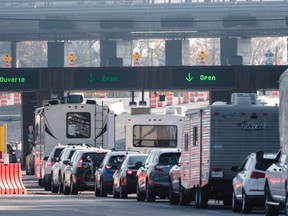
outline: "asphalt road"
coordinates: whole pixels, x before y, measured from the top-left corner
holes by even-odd
[[[145,216],[149,215],[154,216],[222,216],[232,216],[242,215],[242,213],[233,213],[230,207],[225,207],[220,203],[210,200],[209,205],[207,209],[198,209],[192,204],[188,206],[169,205],[168,200],[164,199],[156,199],[156,203],[137,202],[135,195],[129,195],[129,199],[115,199],[111,196],[104,198],[94,196],[93,192],[80,192],[77,196],[58,194],[53,194],[44,190],[43,188],[39,188],[35,179],[34,176],[27,176],[23,173],[23,182],[28,192],[27,194],[21,195],[2,195],[0,203],[0,216],[7,216],[71,216],[93,216]],[[252,215],[264,215],[264,209],[256,209],[250,214],[246,214],[247,216]]]

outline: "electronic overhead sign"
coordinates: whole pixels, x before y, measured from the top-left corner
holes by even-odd
[[[105,89],[109,90],[118,89],[136,89],[138,85],[137,84],[137,73],[134,68],[114,67],[104,67],[100,68],[91,68],[79,69],[75,69],[74,76],[74,87],[77,89],[101,89],[101,90]]]
[[[4,69],[0,69],[0,90],[15,90],[19,91],[24,90],[32,90],[39,89],[40,87],[40,71],[36,69],[18,69],[20,68],[15,69],[11,68],[7,69],[6,68]]]
[[[234,72],[231,68],[227,67],[218,67],[220,68],[205,66],[201,66],[197,67],[184,67],[179,69],[173,69],[172,73],[172,77],[173,87],[177,89],[188,89],[199,88],[216,89],[231,88],[235,87],[235,81]]]

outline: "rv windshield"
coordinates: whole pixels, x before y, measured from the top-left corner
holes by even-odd
[[[133,146],[136,147],[157,147],[161,148],[166,147],[172,147],[172,148],[177,146],[177,126],[173,125],[142,125],[135,125],[133,128]]]

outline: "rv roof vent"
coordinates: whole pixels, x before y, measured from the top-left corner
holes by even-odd
[[[172,109],[167,109],[166,111],[166,115],[177,115],[178,113],[176,108]]]
[[[55,105],[59,104],[59,102],[56,98],[56,100],[49,100],[48,103],[50,105]]]
[[[231,97],[231,104],[239,105],[242,104],[251,104],[255,105],[257,101],[257,97],[255,93],[233,93]]]
[[[86,104],[96,104],[96,101],[94,100],[87,99],[86,102]]]
[[[216,101],[211,105],[226,105],[227,103],[223,101]]]

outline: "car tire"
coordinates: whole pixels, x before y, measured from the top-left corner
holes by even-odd
[[[124,186],[123,187],[122,182],[120,182],[120,198],[125,199],[128,197],[126,186]]]
[[[146,201],[149,202],[155,202],[156,199],[156,195],[154,189],[147,184],[149,183],[146,183]]]
[[[120,193],[116,191],[114,184],[113,187],[113,198],[119,198],[120,197]]]
[[[45,177],[44,186],[44,190],[46,191],[50,191],[51,189],[51,179],[46,179]]]
[[[76,185],[72,182],[72,178],[70,182],[70,187],[71,195],[78,195],[78,189]]]
[[[107,192],[104,185],[102,181],[100,183],[100,196],[103,197],[107,197]]]
[[[244,191],[242,193],[242,213],[251,213],[252,210],[252,206],[249,204],[248,197]]]
[[[137,186],[136,191],[137,201],[145,201],[145,195],[146,197],[145,193],[141,192],[138,183]]]
[[[184,206],[189,205],[190,203],[190,201],[189,196],[188,198],[185,192],[185,190],[181,185],[180,183],[179,199],[179,203],[177,204]]]
[[[59,188],[57,185],[56,187],[53,180],[51,180],[51,192],[54,193],[58,193]]]
[[[269,202],[272,201],[271,195],[270,192],[268,185],[265,185],[264,192],[265,190],[265,216],[278,216],[279,212],[278,206],[274,205],[270,205]]]
[[[100,196],[100,191],[97,187],[97,185],[98,185],[96,181],[95,180],[94,187],[94,191],[95,197]]]
[[[288,216],[288,196],[287,198],[288,194],[286,192],[286,196],[284,206],[285,216]]]
[[[236,196],[234,192],[233,191],[232,200],[232,211],[235,212],[240,212],[242,208],[241,204],[236,198]]]
[[[63,180],[63,194],[66,195],[70,195],[70,188],[66,186],[65,177]]]
[[[174,205],[178,204],[179,200],[179,196],[174,193],[171,182],[169,184],[169,195],[168,193],[169,203],[170,205]]]

